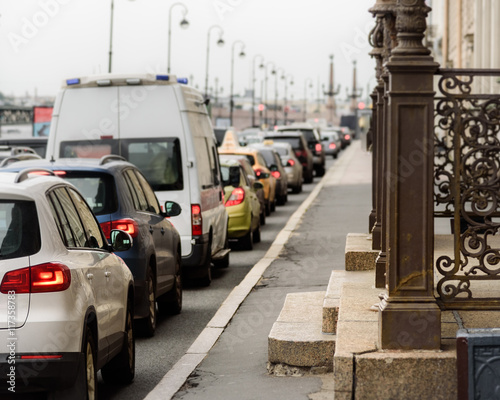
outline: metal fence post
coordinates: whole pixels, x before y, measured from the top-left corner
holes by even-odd
[[[379,341],[381,349],[439,349],[441,344],[440,321],[441,312],[434,297],[433,288],[433,242],[434,238],[433,199],[433,126],[434,104],[433,78],[438,66],[422,42],[426,28],[426,17],[430,9],[423,0],[398,0],[396,12],[397,47],[392,50],[392,54],[386,66],[389,72],[387,144],[386,148],[387,172],[385,178],[387,186],[387,226],[388,230],[387,253],[387,292],[380,304],[379,319]]]

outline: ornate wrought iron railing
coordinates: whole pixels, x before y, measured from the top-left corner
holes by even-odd
[[[438,81],[435,105],[435,163],[434,170],[435,192],[435,217],[450,217],[453,237],[453,254],[441,254],[436,261],[436,289],[438,302],[444,309],[500,309],[500,91],[495,93],[500,75],[500,70],[471,70],[441,69],[437,76]]]

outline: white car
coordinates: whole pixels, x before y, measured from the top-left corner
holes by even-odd
[[[130,270],[114,252],[128,250],[132,245],[132,237],[121,229],[113,231],[109,245],[90,207],[73,185],[57,177],[37,176],[35,170],[24,170],[18,173],[0,173],[0,338],[3,344],[0,356],[0,373],[3,377],[0,391],[4,393],[42,391],[51,392],[52,398],[96,399],[97,393],[97,372],[100,368],[105,381],[126,383],[133,381],[135,370],[135,341],[132,327],[134,284]]]

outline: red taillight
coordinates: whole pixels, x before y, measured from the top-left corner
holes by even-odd
[[[244,189],[238,187],[233,190],[225,205],[226,207],[233,206],[240,204],[244,201],[245,196],[245,192]]]
[[[322,151],[322,145],[320,143],[316,143],[315,147],[315,151],[319,153]]]
[[[130,234],[132,238],[138,237],[139,228],[138,224],[134,220],[130,219],[123,219],[121,220],[117,220],[109,222],[104,222],[100,224],[101,227],[106,237],[109,241],[111,230],[117,229],[122,230]]]
[[[289,159],[287,162],[287,166],[293,167],[295,165],[295,161],[293,159]]]
[[[0,292],[6,294],[10,291],[18,293],[36,293],[62,291],[66,290],[70,286],[71,280],[71,274],[69,269],[66,265],[58,263],[46,263],[34,266],[30,268],[29,267],[7,272],[4,276],[0,288]]]
[[[62,358],[62,355],[22,355],[21,354],[20,359],[58,359]]]
[[[348,134],[347,133],[344,137],[345,140],[350,140],[350,135]]]
[[[261,169],[256,169],[255,172],[256,175],[258,179],[262,178],[260,177],[266,172]]]
[[[195,236],[201,236],[203,232],[202,225],[202,218],[201,209],[200,205],[195,204],[191,204],[192,230],[192,235]]]
[[[272,170],[271,175],[277,179],[278,179],[282,176],[281,175],[279,171],[273,171]]]
[[[330,143],[329,146],[330,149],[335,149],[336,147],[335,143]]]

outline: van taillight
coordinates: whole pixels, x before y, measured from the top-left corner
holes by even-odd
[[[200,205],[196,204],[192,204],[191,207],[192,232],[193,237],[194,236],[201,236],[203,232],[202,223],[202,218],[201,209]]]
[[[110,237],[111,230],[117,229],[122,230],[130,234],[133,239],[138,236],[139,229],[138,225],[134,220],[130,219],[120,219],[122,220],[117,220],[109,222],[104,222],[100,224],[101,227],[106,237],[109,241]]]
[[[295,165],[295,161],[293,159],[289,159],[287,162],[287,166],[289,166],[293,167]]]
[[[10,291],[17,293],[37,293],[63,291],[69,287],[71,282],[71,274],[69,269],[66,265],[58,263],[47,263],[34,266],[30,268],[28,267],[7,272],[4,276],[0,288],[0,292],[6,294]]]
[[[321,153],[322,149],[322,145],[320,143],[316,143],[315,147],[315,151],[318,153]]]

